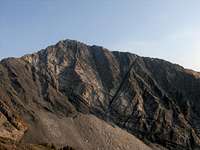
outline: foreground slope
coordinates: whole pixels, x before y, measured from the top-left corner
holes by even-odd
[[[166,148],[173,149],[192,149],[199,148],[200,142],[199,136],[200,122],[199,99],[200,101],[200,84],[199,73],[187,70],[180,66],[172,64],[163,60],[140,57],[134,54],[118,52],[111,52],[102,47],[96,46],[89,46],[79,42],[70,40],[65,40],[36,53],[19,58],[10,58],[1,61],[0,68],[0,100],[10,108],[14,109],[27,125],[27,127],[22,128],[23,136],[18,139],[25,143],[54,143],[58,145],[68,144],[78,149],[138,149],[161,148],[161,145]],[[148,147],[132,135],[135,135],[149,145]]]

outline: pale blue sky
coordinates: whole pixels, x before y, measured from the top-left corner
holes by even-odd
[[[62,39],[72,39],[81,41],[90,44],[101,45],[112,50],[129,51],[144,56],[163,58],[172,62],[180,64],[185,67],[200,71],[200,0],[0,0],[0,58],[11,56],[19,56],[39,50]]]

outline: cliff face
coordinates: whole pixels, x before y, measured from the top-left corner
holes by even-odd
[[[161,146],[171,149],[196,149],[200,144],[199,133],[200,135],[200,113],[199,109],[200,91],[200,82],[199,73],[187,70],[182,67],[163,60],[140,57],[131,53],[111,52],[102,47],[96,46],[89,46],[79,42],[70,40],[65,40],[36,53],[18,58],[11,58],[0,61],[0,96],[1,102],[6,104],[9,108],[14,109],[27,125],[27,131],[21,139],[24,142],[45,143],[49,142],[62,145],[67,144],[74,146],[79,145],[75,148],[95,149],[94,145],[107,149],[116,149],[116,147],[123,149],[134,149],[135,136],[151,146],[149,148],[139,140],[135,141],[141,146],[137,149],[149,149],[153,147],[161,148]],[[126,136],[127,141],[119,140]],[[87,128],[90,133],[83,130]],[[103,134],[103,132],[108,133],[109,135]],[[110,143],[105,139],[110,139]]]

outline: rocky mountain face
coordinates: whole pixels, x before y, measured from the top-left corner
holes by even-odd
[[[157,149],[184,150],[200,149],[200,74],[163,60],[141,57],[130,53],[110,51],[102,47],[96,46],[89,46],[80,42],[69,40],[65,40],[38,52],[18,58],[10,58],[2,60],[0,64],[0,131],[0,137],[17,141],[22,144],[30,144],[53,143],[59,148],[68,145],[76,149],[95,149],[144,150]]]

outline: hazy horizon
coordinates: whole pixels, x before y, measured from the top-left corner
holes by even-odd
[[[48,46],[54,44],[63,39],[70,39],[80,41],[90,45],[97,45],[102,46],[110,50],[127,51],[143,56],[164,59],[171,62],[193,70],[200,71],[200,26],[200,17],[199,19],[200,12],[199,7],[200,1],[196,0],[187,1],[185,0],[171,0],[167,1],[153,0],[151,2],[146,0],[141,1],[131,0],[126,0],[122,1],[118,0],[105,0],[101,1],[93,0],[88,0],[84,1],[78,0],[71,0],[67,1],[63,0],[56,1],[50,0],[38,1],[40,0],[32,0],[28,1],[22,0],[17,1],[7,0],[1,0],[0,11],[0,59],[8,57],[18,57],[30,53],[35,52]]]

